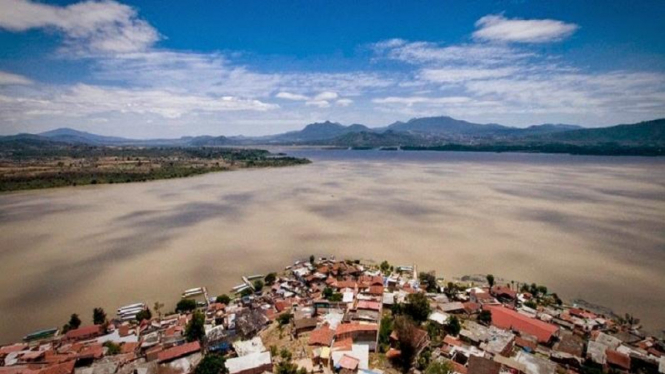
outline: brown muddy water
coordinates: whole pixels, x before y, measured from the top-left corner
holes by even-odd
[[[543,284],[566,299],[580,298],[613,308],[616,312],[637,314],[652,331],[665,325],[665,159],[550,155],[310,150],[291,153],[311,158],[315,163],[297,167],[216,173],[191,178],[134,184],[95,186],[15,193],[0,195],[0,342],[9,342],[37,329],[61,326],[74,311],[90,324],[94,307],[103,306],[110,315],[118,306],[138,302],[165,302],[171,309],[184,289],[206,285],[213,295],[226,292],[245,275],[281,269],[295,259],[313,254],[389,261],[396,264],[417,264],[421,270],[436,270],[439,276],[449,277],[488,272],[504,278]]]

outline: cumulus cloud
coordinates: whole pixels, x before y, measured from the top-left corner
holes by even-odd
[[[182,94],[159,90],[144,90],[104,87],[82,84],[78,84],[71,87],[64,88],[56,87],[46,92],[36,92],[28,95],[5,96],[0,94],[0,108],[4,114],[21,115],[25,117],[48,116],[81,117],[89,115],[114,112],[119,113],[148,114],[156,115],[169,119],[178,118],[186,114],[197,112],[259,111],[266,111],[279,108],[274,104],[265,103],[258,100],[243,99],[231,96],[215,97],[189,94]]]
[[[336,101],[336,105],[343,107],[347,107],[353,104],[353,100],[349,99],[340,99]]]
[[[507,42],[536,43],[541,43],[557,41],[561,40],[569,36],[579,28],[576,24],[566,23],[562,21],[549,19],[509,19],[501,15],[488,15],[479,19],[475,25],[478,29],[473,33],[473,37],[480,40]]]
[[[306,95],[295,94],[283,91],[276,94],[275,97],[282,99],[288,100],[299,101],[305,101],[309,100],[309,97],[305,96]]]
[[[55,29],[64,35],[66,47],[71,50],[88,53],[124,53],[144,50],[150,47],[161,38],[159,33],[147,22],[139,18],[136,10],[132,7],[109,0],[105,1],[86,1],[64,6],[49,5],[27,0],[0,0],[0,28],[11,31],[20,32],[32,29]]]
[[[459,68],[447,67],[449,68],[429,69],[423,69],[420,73],[419,77],[430,82],[445,83],[452,83],[493,78],[504,77],[509,76],[517,72],[517,69],[508,67],[491,69],[483,68],[477,68],[469,67]]]
[[[33,84],[33,81],[23,76],[6,72],[0,71],[0,85],[26,85]]]

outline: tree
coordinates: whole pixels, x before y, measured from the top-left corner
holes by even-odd
[[[452,282],[448,282],[448,283],[445,289],[445,294],[450,298],[452,298],[455,294],[457,290],[457,289],[456,285]]]
[[[253,284],[255,291],[260,292],[261,292],[264,286],[264,284],[262,280],[258,279],[256,280],[255,280]]]
[[[491,274],[487,274],[486,278],[490,288],[490,292],[492,288],[493,288],[495,280],[493,275]]]
[[[334,293],[333,289],[329,287],[325,287],[322,293],[322,294],[325,299],[330,299],[330,298]]]
[[[229,304],[231,300],[229,296],[225,294],[224,294],[217,296],[216,301],[218,303],[226,304],[227,305]]]
[[[524,305],[530,308],[535,309],[537,308],[537,304],[536,302],[532,300],[527,300],[529,301],[524,302]]]
[[[157,314],[160,321],[162,316],[161,310],[164,306],[164,304],[157,301],[156,300],[153,307]]]
[[[271,272],[264,278],[265,284],[270,285],[274,284],[277,278],[277,274],[273,272]]]
[[[72,314],[69,321],[63,328],[63,330],[67,331],[76,329],[80,327],[81,323],[81,321],[77,314]]]
[[[177,303],[176,307],[176,311],[179,312],[189,312],[196,309],[197,308],[197,304],[195,300],[191,299],[182,299]]]
[[[428,317],[431,312],[431,309],[428,298],[422,293],[418,293],[410,294],[407,298],[407,304],[403,306],[403,311],[406,315],[410,316],[413,320],[419,323],[426,321]]]
[[[389,272],[390,268],[390,264],[386,261],[384,260],[380,265],[380,269],[382,272],[382,273],[386,274]]]
[[[457,336],[461,330],[461,326],[459,320],[456,316],[451,316],[446,327],[446,331],[450,334],[454,336]]]
[[[106,314],[103,309],[104,308],[98,307],[93,309],[93,323],[96,325],[103,325],[106,320]]]
[[[341,302],[343,299],[343,295],[340,293],[334,293],[334,294],[330,296],[328,300],[332,302]]]
[[[438,360],[430,363],[426,370],[425,369],[425,374],[448,374],[453,372],[454,368],[450,361],[446,360]]]
[[[185,332],[186,337],[189,342],[197,341],[201,341],[205,336],[205,331],[204,327],[205,319],[204,315],[199,311],[195,311],[192,316],[191,320],[187,324]]]
[[[482,310],[478,316],[478,321],[487,325],[491,324],[492,316],[491,312],[487,310]]]
[[[252,291],[249,287],[244,289],[240,292],[240,296],[242,297],[249,296],[252,294]]]
[[[120,353],[121,349],[120,345],[115,343],[111,341],[106,341],[108,342],[103,343],[103,346],[107,348],[107,355],[116,355]]]
[[[149,308],[145,308],[136,314],[136,320],[140,322],[144,320],[151,320],[152,318],[152,314],[150,309]]]
[[[394,331],[396,332],[400,353],[400,362],[405,373],[407,372],[411,366],[414,358],[417,353],[416,338],[417,328],[414,322],[406,316],[399,316],[395,318],[394,325]]]
[[[221,354],[215,353],[209,353],[204,357],[194,370],[194,374],[224,374],[229,373],[225,365],[225,358]]]
[[[378,341],[379,347],[382,352],[386,352],[389,346],[390,342],[390,335],[393,330],[393,319],[389,316],[384,316],[381,321]]]
[[[545,286],[538,286],[537,288],[540,295],[544,296],[547,295],[548,291],[548,288]]]
[[[277,318],[277,320],[280,326],[283,326],[288,324],[293,318],[293,314],[289,313],[281,313]]]
[[[426,284],[426,288],[427,292],[436,292],[437,290],[437,285],[435,276],[431,273],[421,272],[419,275],[419,279],[422,283]]]
[[[281,360],[290,361],[292,358],[292,353],[285,347],[283,348],[282,348],[280,352],[280,357],[283,359]]]
[[[314,264],[315,260],[315,256],[314,255],[310,255],[309,260],[310,263],[313,264]]]

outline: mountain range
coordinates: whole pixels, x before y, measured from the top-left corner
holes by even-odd
[[[21,144],[25,146],[35,146],[41,144],[72,144],[118,146],[219,146],[242,145],[321,145],[347,147],[428,146],[438,146],[448,144],[475,145],[482,144],[495,144],[558,143],[584,145],[614,143],[624,146],[665,146],[665,118],[633,124],[625,124],[600,128],[584,128],[578,125],[558,124],[543,124],[520,128],[491,123],[481,124],[460,120],[445,116],[435,117],[414,118],[406,122],[395,122],[387,126],[376,128],[370,128],[361,124],[343,125],[329,121],[309,124],[301,130],[268,136],[256,137],[195,136],[170,139],[150,139],[142,140],[98,135],[67,128],[61,128],[37,134],[22,134],[0,137],[0,143]]]

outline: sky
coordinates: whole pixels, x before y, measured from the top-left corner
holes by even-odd
[[[520,127],[545,123],[566,123],[594,127],[636,122],[665,117],[665,40],[662,29],[665,18],[665,1],[517,1],[406,1],[376,0],[231,1],[213,0],[171,1],[58,1],[0,0],[0,134],[37,133],[63,126],[99,134],[143,138],[201,135],[265,135],[300,129],[309,123],[328,120],[346,125],[359,123],[374,127],[418,117],[445,115],[478,123],[497,123]]]

